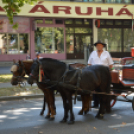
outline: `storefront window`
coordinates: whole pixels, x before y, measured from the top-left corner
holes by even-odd
[[[74,38],[73,34],[67,34],[66,37],[66,43],[67,49],[67,53],[74,53]]]
[[[36,31],[35,32],[35,47],[37,52],[42,53],[63,53],[64,51],[64,35],[63,28],[59,27],[41,27],[36,29],[38,30]]]
[[[43,24],[43,19],[40,19],[35,21],[37,22],[35,23],[39,24]]]
[[[92,33],[92,29],[90,28],[82,28],[78,27],[80,28],[75,28],[75,33]]]
[[[28,34],[19,34],[19,41],[20,49],[20,53],[27,53],[29,47],[28,43],[29,45]]]
[[[132,21],[124,21],[123,24],[126,25],[131,25]]]
[[[65,20],[65,24],[73,24],[73,20],[69,19],[67,20]]]
[[[0,54],[7,54],[7,35],[5,34],[0,34]]]
[[[19,53],[18,44],[18,38],[17,34],[8,34],[8,54],[18,54]]]
[[[106,23],[106,25],[113,25],[113,20],[107,20]]]
[[[45,19],[45,24],[53,24],[53,20],[51,19]]]
[[[117,21],[119,20],[115,21],[115,25],[122,25],[122,21]]]
[[[74,28],[68,27],[66,27],[66,33],[74,33]]]
[[[90,20],[84,19],[84,24],[89,25],[90,24],[91,26],[92,21]]]
[[[27,53],[29,49],[29,38],[28,34],[0,34],[0,54],[20,54]]]
[[[75,24],[82,24],[83,23],[82,20],[75,20]]]
[[[131,47],[134,47],[134,32],[132,32],[132,29],[126,29],[128,28],[124,29],[124,52],[131,52]]]
[[[109,28],[101,28],[99,29],[98,30],[98,39],[99,39],[106,43],[107,45],[107,47],[108,51],[113,52],[121,52],[121,39],[122,41],[121,33],[121,29]]]
[[[131,0],[124,0],[124,3],[131,3]]]

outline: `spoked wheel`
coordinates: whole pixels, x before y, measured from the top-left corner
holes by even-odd
[[[111,99],[110,106],[111,107],[113,107],[115,104],[117,100],[116,97],[113,99]],[[111,94],[114,94],[116,92],[112,91],[111,90]]]

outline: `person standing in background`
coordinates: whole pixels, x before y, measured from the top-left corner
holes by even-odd
[[[94,65],[98,65],[96,64],[101,65],[108,66],[111,71],[113,68],[113,62],[112,58],[109,53],[108,51],[104,51],[103,48],[106,47],[106,44],[101,42],[99,39],[94,45],[96,47],[96,51],[93,51],[90,55],[88,61],[88,66]],[[94,104],[92,107],[93,108],[98,107],[99,103],[99,101],[97,95],[94,94],[93,96]]]

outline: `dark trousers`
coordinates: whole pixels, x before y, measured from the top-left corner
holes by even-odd
[[[95,94],[93,94],[93,98],[94,104],[93,105],[97,107],[98,107],[99,103],[99,100],[97,95]]]

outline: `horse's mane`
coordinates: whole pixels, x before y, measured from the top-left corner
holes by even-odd
[[[35,62],[31,59],[27,60],[23,60],[23,63],[31,63]]]
[[[56,59],[48,58],[44,58],[40,59],[41,62],[45,61],[46,62],[51,62],[59,64],[65,64],[65,63]]]

